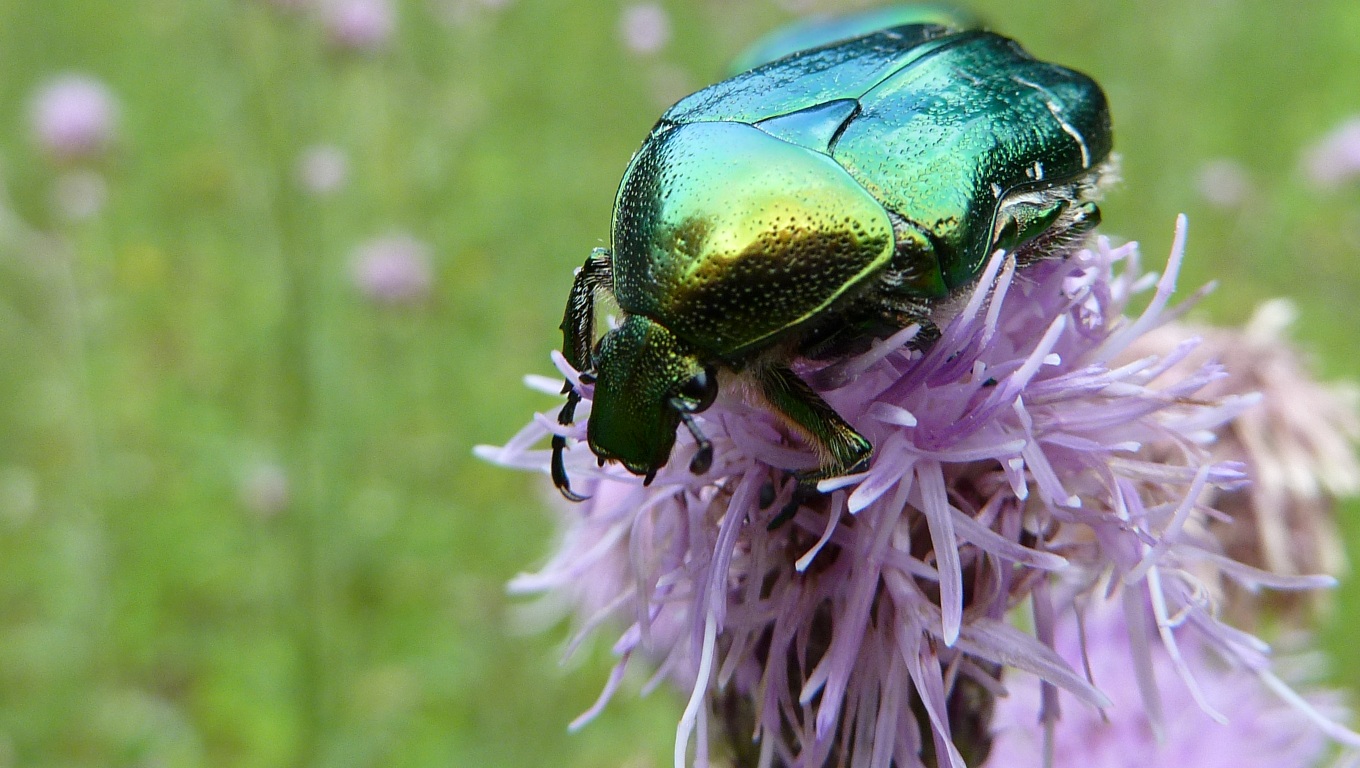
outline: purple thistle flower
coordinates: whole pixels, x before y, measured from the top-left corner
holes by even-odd
[[[1100,712],[1083,706],[1064,708],[1049,747],[1038,719],[1042,694],[1036,677],[1006,674],[1007,696],[999,700],[993,724],[995,739],[992,759],[987,765],[996,768],[1041,768],[1050,750],[1052,766],[1092,768],[1148,768],[1152,766],[1193,766],[1197,768],[1305,768],[1318,765],[1328,752],[1327,736],[1302,713],[1263,688],[1251,671],[1221,663],[1193,632],[1177,631],[1180,651],[1205,694],[1222,711],[1227,723],[1217,722],[1197,706],[1187,688],[1176,680],[1175,662],[1165,648],[1144,636],[1163,708],[1176,714],[1154,729],[1138,694],[1141,682],[1130,665],[1130,630],[1118,606],[1109,602],[1087,607],[1079,623],[1074,612],[1065,613],[1057,627],[1056,646],[1060,655],[1073,666],[1087,669],[1096,686],[1110,695],[1114,705]],[[1308,697],[1308,703],[1336,720],[1348,716],[1336,695],[1319,692]]]
[[[330,0],[322,6],[324,27],[331,41],[337,48],[363,53],[373,53],[385,48],[394,32],[396,23],[395,11],[389,0]]]
[[[512,591],[548,593],[570,605],[582,622],[573,646],[609,622],[627,626],[613,647],[620,660],[598,703],[573,725],[590,720],[615,692],[628,665],[641,661],[657,667],[650,687],[668,679],[691,696],[677,729],[675,765],[684,766],[693,737],[696,765],[707,765],[714,713],[746,765],[963,766],[986,755],[988,702],[1003,691],[995,676],[1001,666],[1037,675],[1050,714],[1060,688],[1091,707],[1109,707],[1109,699],[1053,651],[1057,609],[1098,588],[1143,611],[1151,605],[1156,637],[1198,703],[1210,711],[1178,649],[1173,621],[1200,635],[1204,644],[1278,688],[1261,642],[1217,622],[1199,577],[1206,570],[1251,587],[1308,588],[1332,584],[1330,577],[1278,577],[1230,560],[1186,523],[1212,512],[1202,502],[1208,492],[1242,486],[1244,465],[1211,457],[1214,433],[1257,401],[1253,395],[1200,396],[1225,373],[1215,362],[1179,369],[1196,345],[1185,341],[1165,354],[1121,360],[1137,339],[1180,316],[1189,305],[1169,306],[1184,248],[1184,219],[1162,276],[1142,272],[1136,243],[1114,248],[1102,237],[1088,250],[1017,269],[999,253],[924,353],[907,346],[917,329],[907,328],[862,355],[826,365],[800,362],[797,371],[876,448],[868,472],[821,482],[822,496],[800,506],[790,522],[771,531],[766,526],[794,493],[788,470],[815,467],[818,459],[775,416],[728,389],[698,418],[715,449],[711,471],[697,477],[686,469],[696,444],[682,431],[671,459],[649,486],[613,464],[599,467],[583,441],[591,390],[557,355],[556,364],[584,397],[576,425],[558,426],[551,413],[540,414],[503,448],[481,447],[478,455],[505,466],[548,473],[549,451],[533,447],[556,432],[576,441],[566,457],[574,484],[591,499],[564,509],[565,541],[542,571],[513,580]],[[1137,642],[1130,659],[1141,681],[1150,677],[1152,643]],[[1033,635],[1007,623],[1011,608],[1031,604]],[[1130,301],[1150,289],[1154,294],[1141,314],[1125,316]],[[556,382],[532,377],[530,384],[557,393]],[[1154,694],[1146,705],[1158,721]]]
[[[83,74],[66,74],[54,78],[39,89],[31,102],[30,115],[33,138],[40,148],[53,158],[64,162],[93,159],[104,153],[113,144],[119,112],[117,101],[109,89],[99,80]]]
[[[433,279],[428,245],[408,234],[394,234],[366,241],[356,249],[352,264],[353,281],[362,293],[375,303],[393,305],[418,303],[429,295]]]
[[[649,3],[641,3],[628,6],[623,10],[619,20],[619,34],[625,46],[634,53],[642,55],[650,55],[659,52],[669,41],[671,33],[669,16],[660,5]]]

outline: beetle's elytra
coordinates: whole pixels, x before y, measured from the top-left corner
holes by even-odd
[[[1034,59],[1010,39],[956,22],[934,9],[924,16],[907,13],[887,28],[860,34],[869,16],[802,28],[756,45],[750,69],[682,99],[662,116],[628,166],[615,201],[610,249],[596,249],[575,277],[562,324],[565,358],[595,384],[587,443],[601,461],[617,461],[648,480],[667,462],[682,422],[699,442],[690,469],[707,472],[713,451],[692,416],[711,405],[721,381],[738,374],[825,457],[819,469],[798,474],[803,483],[864,469],[872,454],[871,444],[789,368],[791,359],[917,323],[930,330],[934,313],[954,292],[969,289],[990,253],[1005,248],[1022,263],[1071,249],[1100,219],[1093,200],[1112,147],[1106,96],[1093,80],[1073,70]],[[611,292],[623,314],[620,324],[595,343],[593,303],[598,292]],[[563,460],[566,438],[553,438],[553,478],[560,491],[573,499]],[[570,424],[580,396],[569,383],[559,421]]]

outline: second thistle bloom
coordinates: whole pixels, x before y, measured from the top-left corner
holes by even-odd
[[[1180,651],[1207,696],[1222,711],[1228,722],[1221,724],[1204,712],[1177,678],[1176,661],[1164,648],[1153,645],[1149,655],[1155,689],[1165,710],[1176,714],[1158,726],[1148,719],[1139,689],[1142,683],[1129,661],[1135,638],[1117,605],[1095,601],[1083,611],[1085,620],[1079,623],[1076,612],[1065,613],[1058,622],[1056,648],[1069,663],[1087,668],[1096,684],[1113,698],[1113,706],[1098,712],[1084,707],[1064,707],[1051,746],[1045,744],[1039,720],[1042,699],[1041,686],[1029,675],[1006,675],[1008,694],[998,705],[993,727],[997,742],[987,768],[1044,768],[1046,752],[1051,751],[1052,765],[1061,768],[1152,768],[1156,766],[1193,766],[1197,768],[1305,768],[1322,765],[1329,748],[1325,734],[1310,723],[1305,715],[1262,687],[1250,670],[1222,663],[1193,633],[1182,632]],[[1307,703],[1339,718],[1347,715],[1334,693],[1313,693]]]
[[[1128,358],[1167,353],[1181,345],[1198,342],[1193,352],[1179,364],[1183,372],[1216,360],[1226,368],[1226,375],[1205,388],[1200,397],[1259,396],[1259,402],[1217,432],[1212,450],[1217,458],[1243,461],[1252,482],[1245,488],[1218,494],[1208,503],[1223,516],[1193,521],[1219,542],[1227,555],[1240,562],[1281,574],[1319,573],[1339,576],[1347,568],[1334,512],[1337,499],[1360,493],[1360,466],[1353,448],[1360,436],[1360,392],[1352,385],[1322,383],[1312,376],[1305,356],[1291,343],[1287,332],[1298,311],[1289,301],[1278,299],[1263,303],[1241,330],[1182,323],[1170,323],[1139,339],[1123,357]],[[1226,585],[1225,611],[1240,625],[1255,623],[1260,600],[1254,595]],[[1308,607],[1320,593],[1274,595],[1270,604],[1294,610],[1294,618],[1303,618]]]

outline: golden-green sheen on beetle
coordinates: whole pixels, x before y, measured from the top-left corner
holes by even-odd
[[[681,423],[700,446],[689,467],[706,472],[713,451],[692,415],[709,407],[721,379],[741,372],[768,407],[813,443],[823,461],[817,469],[796,473],[802,485],[867,467],[873,446],[788,367],[796,356],[827,356],[914,323],[922,325],[921,345],[932,339],[934,313],[951,295],[974,284],[989,253],[1005,248],[1020,264],[1067,252],[1100,220],[1094,200],[1112,145],[1107,103],[1099,85],[1081,73],[1032,58],[1016,43],[934,8],[883,15],[894,27],[863,33],[873,14],[808,26],[763,41],[746,59],[759,65],[682,99],[662,116],[624,173],[614,208],[611,248],[594,251],[575,278],[562,323],[564,356],[594,387],[587,442],[600,461],[615,460],[649,481],[669,459]],[[625,317],[596,344],[593,301],[602,291],[613,295]],[[553,438],[553,482],[572,499],[564,458],[566,438]],[[559,422],[570,424],[581,395],[569,382]],[[800,52],[786,49],[802,41],[813,46]]]
[[[838,164],[824,154],[810,152],[743,123],[708,122],[664,127],[654,133],[630,165],[619,194],[614,223],[614,295],[622,310],[648,316],[713,356],[734,359],[769,342],[771,338],[818,315],[849,290],[887,264],[892,255],[893,227],[884,208]]]

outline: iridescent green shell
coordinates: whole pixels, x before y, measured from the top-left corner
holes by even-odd
[[[611,249],[597,249],[577,276],[562,323],[566,360],[595,380],[588,443],[601,460],[614,460],[649,479],[668,459],[679,423],[689,428],[699,448],[690,468],[704,472],[713,452],[692,417],[713,399],[690,391],[715,392],[718,369],[743,369],[768,404],[813,441],[826,458],[822,467],[799,475],[801,484],[864,467],[873,447],[787,366],[792,357],[911,322],[928,323],[933,304],[975,280],[993,249],[1065,247],[1100,220],[1091,197],[1112,143],[1107,101],[1098,84],[1080,73],[1032,58],[1012,40],[984,30],[961,30],[959,16],[915,9],[912,22],[846,39],[874,15],[796,29],[758,45],[748,61],[759,65],[684,98],[663,115],[626,170],[615,202]],[[594,343],[594,295],[610,291],[625,314],[622,325]],[[567,439],[557,434],[553,444],[553,481],[571,498],[563,457]],[[569,424],[581,395],[571,385],[559,421]]]
[[[984,31],[952,32],[943,26],[908,25],[782,58],[697,92],[679,102],[664,115],[627,170],[616,202],[614,224],[614,293],[624,310],[649,316],[710,355],[733,359],[766,345],[832,306],[889,263],[898,248],[920,248],[894,235],[893,218],[906,223],[930,243],[927,252],[899,254],[899,260],[917,258],[911,290],[922,299],[937,298],[975,278],[992,245],[994,223],[1001,200],[1014,192],[1070,182],[1107,158],[1112,143],[1104,94],[1092,80],[1071,70],[1033,59],[1012,40]]]
[[[884,209],[830,157],[775,138],[757,128],[733,121],[660,126],[633,160],[618,198],[614,224],[614,295],[623,310],[651,318],[712,357],[734,359],[823,312],[843,294],[885,265],[893,254],[892,225]]]

